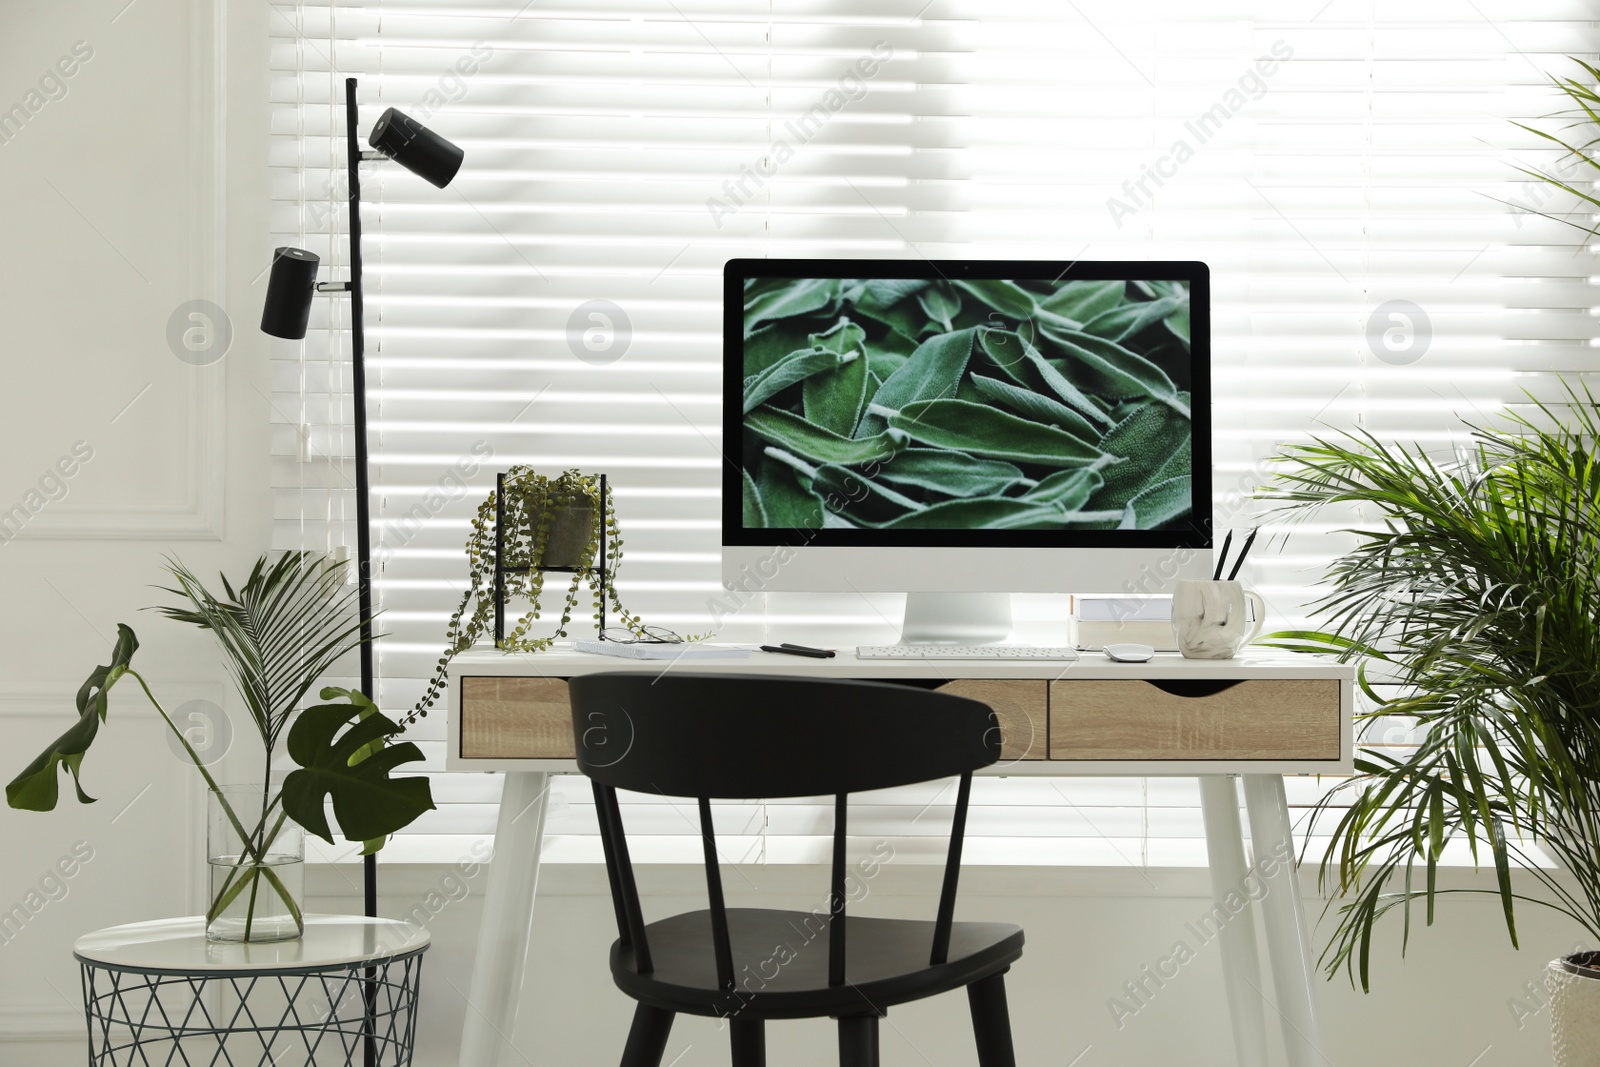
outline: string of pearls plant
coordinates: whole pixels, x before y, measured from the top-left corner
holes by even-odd
[[[642,636],[643,622],[624,608],[616,592],[615,575],[623,554],[623,540],[610,494],[602,500],[600,478],[571,469],[551,478],[524,466],[514,466],[504,478],[504,579],[507,602],[524,597],[531,607],[517,619],[498,647],[503,651],[539,652],[565,637],[578,603],[581,585],[590,588],[592,620],[599,625],[603,597],[616,612],[616,624]],[[455,655],[471,648],[490,626],[495,610],[495,520],[499,493],[493,489],[478,508],[465,548],[469,563],[469,585],[447,627],[446,646],[424,695],[402,722],[406,726],[427,715],[446,685],[449,664]],[[531,637],[532,625],[545,614],[541,602],[548,568],[572,569],[554,634]],[[596,567],[602,536],[605,540],[606,575]]]

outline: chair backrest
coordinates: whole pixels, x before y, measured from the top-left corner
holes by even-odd
[[[621,942],[632,947],[640,974],[653,969],[616,793],[620,789],[698,799],[719,984],[732,990],[735,980],[709,800],[834,795],[835,813],[829,913],[829,982],[843,985],[845,961],[845,851],[848,793],[959,776],[957,800],[929,962],[942,963],[947,955],[973,770],[996,763],[1000,754],[1000,731],[992,709],[976,700],[921,689],[880,683],[772,676],[707,674],[672,670],[664,674],[621,672],[586,675],[569,682],[578,765],[592,779]]]

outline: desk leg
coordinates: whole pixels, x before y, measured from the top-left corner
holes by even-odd
[[[507,772],[505,777],[497,824],[493,857],[489,866],[483,914],[472,971],[459,1063],[486,1067],[508,1067],[515,1061],[512,1042],[528,952],[545,819],[549,775],[541,772]]]
[[[1309,946],[1309,933],[1300,891],[1284,785],[1281,775],[1244,775],[1244,789],[1256,862],[1275,860],[1261,904],[1276,1001],[1276,1012],[1280,1016],[1289,1067],[1326,1067],[1330,1062],[1324,1051],[1316,1011],[1316,965]]]
[[[1220,944],[1225,987],[1228,999],[1238,1067],[1266,1067],[1267,1059],[1265,1022],[1261,994],[1261,977],[1253,913],[1247,909],[1221,929]],[[1242,838],[1238,791],[1232,776],[1210,775],[1199,778],[1213,898],[1218,905],[1226,908],[1225,899],[1230,893],[1246,894],[1245,881],[1248,871]]]

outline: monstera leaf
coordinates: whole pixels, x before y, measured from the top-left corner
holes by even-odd
[[[59,767],[65,766],[72,776],[78,799],[83,803],[93,803],[96,799],[84,793],[79,780],[81,762],[107,715],[109,690],[127,671],[139,641],[129,626],[120,623],[111,663],[97,667],[79,690],[76,699],[79,720],[6,786],[7,803],[13,808],[38,811],[52,811],[57,804]]]
[[[282,793],[284,811],[306,830],[333,844],[333,836],[325,814],[324,798],[331,798],[339,829],[347,840],[371,844],[406,826],[424,812],[435,807],[426,777],[392,778],[389,772],[401,764],[422,760],[422,753],[413,742],[388,746],[385,740],[403,729],[357,692],[324,689],[321,696],[348,695],[351,702],[315,705],[303,711],[289,730],[287,750],[299,768],[285,777]]]

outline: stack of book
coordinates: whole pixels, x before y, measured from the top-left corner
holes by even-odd
[[[1072,640],[1077,649],[1086,651],[1101,650],[1109,643],[1134,642],[1149,645],[1157,651],[1178,651],[1171,619],[1171,598],[1166,596],[1132,597],[1079,595],[1073,597]]]

